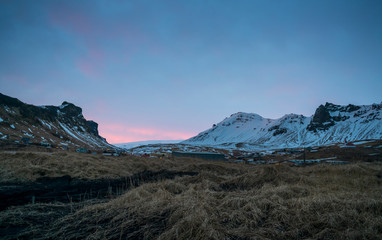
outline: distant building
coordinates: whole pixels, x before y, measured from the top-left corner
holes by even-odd
[[[340,161],[328,160],[325,162],[332,165],[345,164],[349,164],[349,162],[347,161]]]
[[[76,152],[87,153],[88,152],[87,148],[80,148],[76,150]]]
[[[112,149],[106,149],[108,150],[104,150],[103,153],[104,156],[118,156],[120,155],[116,150]]]
[[[5,140],[9,140],[9,134],[5,134],[7,135],[3,135],[0,139]]]
[[[57,146],[56,149],[61,150],[68,150],[68,147],[66,146]]]
[[[290,148],[288,152],[292,154],[295,153],[300,153],[304,152],[304,150],[293,148],[291,148],[291,150]]]
[[[201,152],[183,152],[173,151],[172,154],[173,157],[183,157],[198,158],[208,160],[225,160],[225,156],[226,155],[217,153]]]
[[[21,137],[21,142],[25,144],[30,144],[30,138],[27,138],[23,137],[22,139]]]
[[[246,161],[242,159],[238,159],[233,161],[236,163],[246,163]]]
[[[42,145],[40,146],[51,147],[51,144],[47,142],[43,141],[40,143]]]

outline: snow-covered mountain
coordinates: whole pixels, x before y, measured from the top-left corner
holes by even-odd
[[[83,117],[81,108],[71,103],[63,102],[61,106],[37,106],[26,104],[15,98],[4,95],[0,93],[0,139],[7,142],[27,142],[33,144],[50,145],[60,147],[65,146],[71,148],[86,147],[95,150],[105,148],[116,148],[108,143],[106,139],[101,137],[98,133],[98,125],[96,122],[87,120]]]
[[[359,106],[351,105],[344,106],[327,103],[324,105],[320,105],[316,110],[314,115],[310,117],[306,117],[302,115],[288,114],[278,119],[272,119],[264,118],[259,115],[251,113],[236,113],[225,119],[211,128],[205,131],[200,133],[196,136],[182,142],[183,144],[204,145],[234,147],[271,148],[297,147],[304,146],[322,145],[340,142],[370,139],[382,139],[382,103],[376,104]]]
[[[140,146],[156,144],[175,144],[180,142],[184,140],[148,140],[146,141],[140,141],[124,143],[112,144],[114,145],[121,148],[128,149]]]

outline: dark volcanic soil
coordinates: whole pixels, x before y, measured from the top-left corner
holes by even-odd
[[[158,172],[146,171],[130,176],[117,179],[107,179],[87,180],[72,178],[70,176],[66,176],[55,178],[46,177],[38,179],[36,182],[28,183],[4,183],[0,184],[0,210],[3,210],[11,206],[23,205],[28,203],[69,202],[74,202],[92,199],[96,198],[100,199],[122,194],[126,190],[131,187],[139,186],[142,183],[149,182],[153,182],[165,179],[172,179],[178,176],[182,176],[186,175],[193,176],[199,174],[196,172],[180,172],[163,170]]]

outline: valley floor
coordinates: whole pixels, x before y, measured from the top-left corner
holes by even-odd
[[[303,167],[293,167],[285,165],[260,165],[238,164],[181,158],[170,158],[110,157],[86,154],[63,152],[46,153],[36,152],[2,152],[0,154],[0,194],[6,194],[3,190],[13,186],[30,186],[43,185],[66,176],[66,185],[83,184],[95,181],[111,183],[117,179],[125,179],[127,184],[117,190],[111,184],[101,187],[104,191],[99,190],[98,197],[90,197],[88,189],[84,188],[83,198],[69,198],[45,201],[35,192],[34,202],[11,204],[0,211],[0,239],[7,239],[379,239],[382,235],[382,162],[356,162],[346,165],[315,165]],[[159,174],[165,171],[177,173],[173,176]],[[145,173],[149,172],[159,177],[149,178]]]

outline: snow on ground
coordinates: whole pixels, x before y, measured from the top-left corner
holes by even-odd
[[[66,127],[65,125],[60,122],[58,122],[59,124],[69,135],[82,142],[85,143],[82,139],[79,138]]]
[[[152,154],[167,154],[172,152],[172,151],[193,152],[210,152],[223,153],[225,152],[221,149],[211,148],[203,146],[199,146],[180,144],[154,144],[150,145],[146,145],[133,148],[126,150],[131,154],[135,155]]]
[[[70,104],[62,104],[62,105],[58,107],[61,109],[62,109],[68,106]]]
[[[344,145],[340,146],[340,148],[353,148],[357,146],[354,145]]]
[[[5,111],[11,114],[15,114],[17,113],[13,110],[9,108],[11,107],[5,106],[4,105],[4,109],[7,110]]]
[[[359,145],[372,142],[375,140],[366,140],[364,141],[360,141],[352,143],[355,145]]]
[[[184,140],[148,140],[146,141],[140,141],[134,142],[122,143],[112,144],[115,146],[127,149],[129,149],[140,146],[154,144],[175,144],[180,142]]]
[[[381,154],[379,153],[372,153],[367,155],[371,156],[376,156]]]
[[[42,124],[46,126],[50,129],[52,128],[50,124],[47,123],[43,120],[39,119],[39,120]]]

